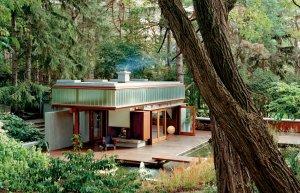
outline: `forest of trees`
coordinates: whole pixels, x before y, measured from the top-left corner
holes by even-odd
[[[17,112],[26,109],[38,108],[42,101],[48,99],[44,95],[49,95],[49,87],[58,79],[113,78],[117,70],[123,69],[132,70],[133,76],[159,80],[175,80],[182,77],[177,74],[184,74],[184,80],[187,87],[187,95],[188,103],[197,107],[200,115],[208,115],[207,107],[199,95],[184,59],[184,68],[182,73],[178,66],[182,68],[182,57],[166,21],[161,15],[159,6],[156,1],[146,0],[141,1],[127,0],[59,0],[55,1],[47,0],[15,1],[5,0],[0,3],[0,104],[11,106],[13,110]],[[300,71],[299,52],[299,8],[290,0],[239,0],[235,5],[229,15],[230,44],[242,78],[253,93],[255,105],[266,116],[271,116],[277,118],[299,118],[299,75]],[[194,16],[191,0],[184,0],[184,6],[192,20]]]
[[[130,70],[134,78],[147,78],[151,80],[178,80],[186,84],[186,102],[196,107],[198,116],[210,116],[213,122],[212,137],[218,192],[232,193],[252,192],[253,184],[261,193],[278,192],[299,192],[300,188],[299,180],[285,162],[262,117],[300,119],[300,7],[295,0],[160,0],[11,0],[1,0],[0,8],[0,113],[4,106],[10,107],[13,113],[21,116],[28,112],[41,114],[41,107],[51,100],[51,86],[59,79],[106,79],[115,78],[117,70]],[[87,161],[88,167],[94,165],[92,155],[80,158]],[[121,178],[125,189],[137,187],[136,183],[128,184]],[[45,166],[40,170],[46,172]],[[29,157],[26,152],[23,157]]]

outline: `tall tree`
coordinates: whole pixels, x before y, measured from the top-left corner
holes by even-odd
[[[184,83],[184,72],[183,57],[181,53],[180,49],[176,44],[176,53],[178,56],[176,58],[176,65],[177,77],[177,81]]]
[[[12,40],[14,40],[12,44],[12,76],[12,81],[13,85],[17,85],[18,81],[18,48],[17,43],[18,45],[17,38],[17,12],[15,10],[11,10],[11,32]]]
[[[286,164],[267,130],[267,126],[261,117],[254,111],[247,112],[233,96],[218,75],[208,52],[201,44],[190,21],[183,9],[180,1],[168,0],[159,0],[159,4],[162,10],[163,15],[169,22],[170,27],[177,42],[193,74],[194,79],[204,99],[215,117],[218,124],[222,125],[222,129],[236,151],[239,155],[242,161],[248,169],[251,177],[257,187],[262,193],[277,192],[300,192],[300,184]],[[219,0],[214,1],[204,0],[202,6],[205,13],[214,25],[224,25],[224,22],[219,20],[220,18],[211,16],[225,11],[223,2]],[[222,69],[232,74],[235,74],[234,70],[230,65],[228,69]],[[251,99],[246,92],[244,93],[247,104]],[[224,47],[224,41],[219,44]],[[241,88],[238,92],[244,92]]]
[[[194,1],[195,14],[204,43],[206,49],[216,72],[232,96],[239,104],[242,108],[248,112],[256,111],[245,84],[243,82],[241,77],[238,73],[236,64],[234,63],[234,59],[226,32],[228,31],[227,26],[228,14],[233,7],[236,0],[230,0],[226,1],[226,7],[221,6],[218,2],[215,3],[221,11],[217,12],[211,12],[208,14],[209,11],[205,10],[205,3],[211,7],[211,2],[207,3],[206,1]],[[223,131],[222,126],[214,121],[212,129],[212,135],[214,151],[214,157],[218,183],[218,192],[251,192],[251,181],[247,170],[242,163],[237,153]],[[220,21],[219,25],[214,25],[213,20]],[[213,116],[211,120],[215,120]]]

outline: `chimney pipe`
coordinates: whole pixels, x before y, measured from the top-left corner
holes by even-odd
[[[121,72],[117,72],[118,76],[118,82],[121,83],[129,82],[130,80],[130,76],[131,72],[127,71],[119,71]]]

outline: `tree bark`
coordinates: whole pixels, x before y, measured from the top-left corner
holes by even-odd
[[[212,128],[211,126],[212,136],[212,142],[214,155],[214,159],[217,181],[217,187],[219,193],[252,193],[251,186],[251,180],[248,171],[242,163],[240,158],[223,131],[222,130],[221,126],[217,124],[214,117],[212,115],[211,120]]]
[[[159,4],[162,10],[163,15],[169,22],[170,27],[177,42],[183,54],[187,61],[193,75],[196,84],[200,90],[201,94],[213,115],[215,115],[217,123],[222,125],[222,129],[236,151],[239,155],[244,165],[248,168],[251,178],[255,183],[261,193],[268,193],[272,192],[277,193],[296,192],[300,192],[300,185],[298,181],[286,164],[267,130],[267,125],[257,113],[245,111],[233,97],[219,77],[206,50],[202,46],[197,36],[193,27],[181,5],[180,1],[168,0],[159,0]],[[210,13],[223,11],[217,9],[213,3],[212,7],[205,5],[205,7]],[[223,3],[219,0],[216,0],[212,2]],[[218,25],[216,21],[212,20],[214,24]],[[251,98],[247,98],[246,104]],[[247,97],[247,92],[243,94]],[[238,91],[243,93],[243,90]]]
[[[18,83],[18,49],[14,42],[12,45],[12,51],[13,49],[12,56],[12,84],[16,86]],[[16,11],[11,11],[11,33],[12,37],[17,38],[17,33],[16,24],[17,16]]]
[[[194,5],[196,17],[203,40],[206,49],[216,72],[225,86],[231,94],[234,99],[238,102],[243,109],[249,112],[254,111],[254,104],[250,97],[250,95],[238,72],[227,36],[227,25],[228,13],[234,6],[235,1],[230,0],[226,1],[226,8],[217,2],[213,2],[219,6],[219,12],[211,12],[203,7],[211,6],[212,2],[206,0],[200,1],[194,0]],[[247,168],[245,168],[236,152],[227,138],[222,128],[218,128],[218,124],[213,122],[212,134],[212,138],[214,150],[214,158],[217,177],[218,193],[225,193],[229,192],[236,193],[251,192],[251,182]],[[221,22],[217,26],[213,21]]]
[[[172,31],[168,30],[166,40],[167,40],[166,44],[167,56],[167,66],[170,67],[170,58],[171,44],[171,32]]]
[[[26,80],[30,82],[31,81],[32,67],[32,41],[31,37],[29,37],[28,38],[26,50]],[[30,36],[30,34],[28,35]]]
[[[180,49],[176,44],[176,54],[180,54],[176,57],[176,63],[177,77],[177,81],[182,82],[180,83],[184,83],[184,73],[183,58],[182,54],[179,53],[181,53]]]

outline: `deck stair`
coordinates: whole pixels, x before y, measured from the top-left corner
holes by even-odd
[[[30,120],[25,121],[34,125],[33,126],[39,130],[42,134],[45,134],[45,121],[42,119],[34,119]]]
[[[182,156],[174,155],[160,155],[152,157],[152,159],[158,162],[162,162],[171,161],[176,162],[187,163],[191,164],[198,163],[200,161],[199,158],[195,157]]]
[[[114,138],[117,142],[116,146],[120,147],[124,147],[137,148],[144,147],[146,145],[145,141],[141,140],[129,139],[118,138]]]

